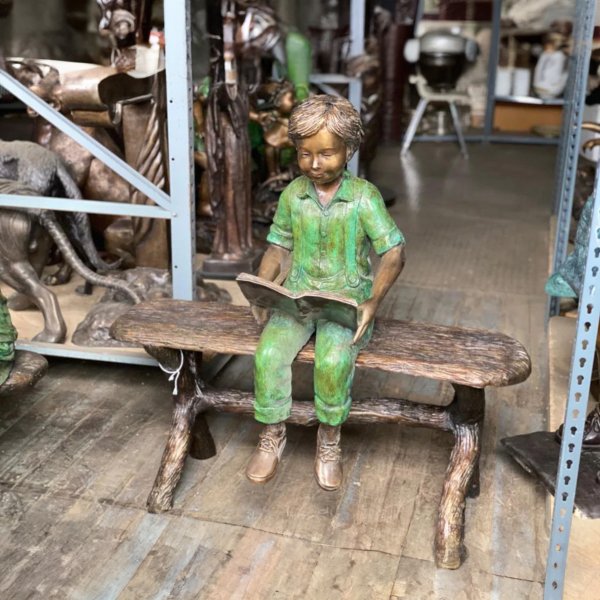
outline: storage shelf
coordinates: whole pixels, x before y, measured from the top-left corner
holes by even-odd
[[[501,37],[541,37],[548,33],[549,30],[546,28],[539,28],[533,27],[525,28],[514,27],[510,28],[505,28],[501,29],[500,34]]]
[[[563,98],[544,99],[532,96],[524,96],[502,95],[496,95],[495,98],[496,102],[503,102],[519,104],[525,104],[541,106],[547,105],[548,106],[563,106],[565,102]]]
[[[534,135],[520,134],[513,135],[509,132],[500,134],[495,130],[495,111],[497,103],[506,107],[510,105],[528,107],[542,107],[549,106],[559,108],[567,105],[564,98],[543,99],[530,95],[515,95],[511,94],[501,95],[489,93],[487,99],[484,128],[484,140],[491,142],[510,142],[536,144],[558,144],[558,139],[539,137]],[[491,40],[488,67],[487,89],[493,92],[496,88],[496,77],[499,59],[501,37],[538,37],[547,32],[543,29],[533,28],[502,28],[502,0],[493,0],[492,36]]]
[[[550,137],[538,136],[526,133],[505,131],[507,132],[495,131],[484,137],[484,141],[495,143],[523,144],[544,145],[557,145],[560,141],[559,137]]]

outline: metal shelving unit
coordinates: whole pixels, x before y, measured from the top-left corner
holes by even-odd
[[[175,235],[171,235],[171,247],[173,294],[174,298],[192,300],[194,292],[195,222],[193,183],[193,138],[189,0],[165,4],[166,74],[170,185],[169,195],[155,186],[61,114],[55,110],[4,71],[0,69],[0,85],[56,127],[67,134],[154,202],[155,206],[31,196],[0,195],[0,206],[36,207],[64,211],[75,211],[91,213],[169,219]],[[45,344],[19,341],[16,347],[46,354],[105,361],[144,364],[155,362],[147,357],[104,349],[68,347],[64,344]]]
[[[579,305],[580,307],[577,322],[577,331],[572,353],[568,392],[558,468],[557,472],[552,524],[546,568],[544,600],[560,600],[563,596],[565,573],[571,527],[579,470],[587,408],[595,351],[595,344],[600,317],[600,304],[598,280],[600,269],[600,169],[596,178],[591,229],[585,273]],[[600,493],[600,482],[597,487]]]
[[[190,37],[190,0],[164,3],[165,21],[168,137],[169,147],[170,195],[163,192],[61,114],[55,110],[4,71],[0,70],[0,85],[56,127],[67,134],[153,201],[156,205],[138,205],[110,202],[40,197],[0,195],[0,206],[39,207],[61,211],[77,211],[90,213],[168,219],[171,224],[171,244],[173,291],[173,298],[192,300],[194,292],[195,220],[193,180],[193,130]],[[155,364],[154,360],[141,353],[43,343],[19,340],[17,348],[35,351],[48,355],[116,362],[143,364]],[[351,55],[361,54],[364,49],[365,4],[363,0],[351,0]],[[314,81],[324,85],[341,82],[349,85],[349,99],[360,110],[362,90],[362,80],[335,75],[315,75]],[[358,152],[348,166],[354,173],[358,172]]]
[[[504,133],[494,132],[493,127],[496,102],[506,102],[514,104],[544,106],[562,106],[566,103],[564,98],[550,99],[543,99],[532,96],[496,95],[496,73],[498,65],[500,46],[502,0],[493,0],[492,33],[488,70],[487,86],[488,92],[482,141],[487,142],[519,143],[532,144],[559,144],[559,138],[547,138],[518,133]]]
[[[554,210],[557,215],[557,224],[553,257],[552,272],[556,271],[567,256],[568,238],[581,136],[581,128],[586,92],[587,76],[589,65],[596,4],[595,0],[577,0],[577,19],[573,35],[574,45],[570,60],[570,65],[559,150],[556,169]],[[559,300],[553,297],[549,302],[549,315],[556,315],[559,311]]]
[[[503,102],[519,104],[525,104],[543,106],[563,106],[565,102],[564,98],[548,99],[544,99],[531,96],[516,96],[508,95],[510,96],[495,95],[495,102]]]
[[[545,577],[544,600],[560,600],[563,596],[566,565],[577,484],[597,333],[600,320],[599,278],[600,270],[600,168],[596,177],[592,223],[577,323],[577,331],[572,352],[568,391],[559,459],[557,469],[553,512]],[[528,97],[495,97],[493,93],[488,94],[484,135],[479,138],[483,141],[521,143],[557,143],[540,138],[492,133],[495,101],[505,101],[523,104],[548,104],[563,105],[564,109],[557,161],[555,210],[558,214],[553,266],[554,271],[566,256],[583,112],[596,6],[596,0],[576,0],[576,19],[573,37],[574,45],[570,58],[569,75],[565,98],[554,101],[543,101]],[[488,90],[494,90],[500,35],[501,0],[494,0],[494,24],[488,76]],[[551,314],[558,314],[558,303],[555,299],[550,305]],[[477,136],[466,137],[473,141]]]
[[[598,274],[600,270],[600,169],[595,182],[592,221],[584,279],[579,304],[576,339],[573,346],[567,398],[559,462],[557,471],[553,515],[547,561],[544,594],[544,600],[560,600],[563,595],[565,571],[580,461],[585,421],[600,313],[600,302],[598,298]],[[566,256],[580,141],[581,128],[596,6],[596,0],[576,0],[576,19],[573,37],[574,43],[571,57],[558,159],[557,158],[555,210],[557,214],[557,227],[553,260],[553,273]],[[558,314],[558,299],[553,298],[549,306],[551,314]]]
[[[318,87],[322,92],[330,94],[337,95],[338,93],[336,89],[331,87],[332,84],[341,84],[348,85],[348,98],[359,113],[361,112],[362,94],[362,82],[361,78],[351,77],[336,73],[316,73],[310,75],[310,83]],[[363,54],[364,50],[365,6],[364,0],[351,0],[350,7],[350,51],[349,56],[353,57]],[[358,174],[359,162],[359,152],[357,151],[349,162],[348,167],[349,171],[356,175]]]
[[[495,96],[496,78],[496,72],[498,64],[501,33],[501,18],[502,0],[493,0],[492,33],[488,66],[487,85],[488,92],[483,130],[465,134],[465,142],[486,142],[555,145],[559,143],[559,138],[551,138],[540,136],[536,136],[515,132],[495,132],[493,128],[495,107],[497,102],[506,102],[514,104],[545,106],[561,106],[565,105],[565,99],[561,98],[547,100],[531,96]],[[456,136],[421,135],[414,137],[415,141],[456,141]],[[415,30],[424,14],[424,0],[419,0],[415,22]]]

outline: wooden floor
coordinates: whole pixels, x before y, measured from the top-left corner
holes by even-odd
[[[414,144],[410,157],[401,162],[396,148],[381,151],[371,179],[399,192],[392,212],[407,238],[408,266],[381,309],[386,316],[500,330],[521,340],[532,356],[533,374],[523,385],[489,391],[483,447],[481,496],[467,503],[466,543],[470,554],[459,571],[436,570],[432,559],[434,521],[451,444],[450,436],[426,430],[384,426],[347,426],[343,432],[345,483],[339,492],[322,492],[312,474],[316,430],[289,427],[289,438],[278,476],[266,486],[254,486],[244,478],[244,466],[256,442],[259,428],[252,420],[222,414],[209,418],[219,453],[207,462],[189,459],[170,514],[149,515],[144,504],[155,475],[170,422],[170,389],[163,374],[152,368],[53,360],[48,376],[29,395],[3,400],[0,412],[0,599],[125,599],[408,599],[412,600],[541,599],[547,544],[544,492],[500,449],[499,438],[545,428],[547,384],[543,286],[547,269],[549,219],[553,197],[554,150],[542,146],[470,146],[471,160],[464,160],[453,145]],[[413,398],[436,391],[421,381],[400,381],[385,375],[368,376],[358,371],[353,396],[397,393],[402,388]],[[251,361],[235,361],[220,375],[221,381],[251,387]],[[296,371],[296,386],[309,394],[311,373]]]

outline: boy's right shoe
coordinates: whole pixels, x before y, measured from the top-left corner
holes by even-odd
[[[318,430],[317,437],[317,449],[315,461],[315,475],[318,483],[321,488],[327,491],[335,491],[341,487],[343,479],[341,446],[340,448],[341,426],[331,426],[321,423]]]
[[[275,474],[284,449],[286,444],[286,432],[285,423],[277,423],[279,424],[266,425],[259,437],[259,443],[248,464],[246,470],[246,475],[249,480],[255,483],[265,483],[271,479]]]

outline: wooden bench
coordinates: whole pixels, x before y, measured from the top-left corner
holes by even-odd
[[[503,334],[478,330],[381,319],[377,321],[371,344],[358,355],[357,367],[423,377],[451,383],[454,388],[454,400],[447,406],[419,404],[399,399],[376,398],[353,402],[348,421],[356,423],[392,423],[433,428],[453,433],[455,440],[445,477],[439,511],[435,542],[436,563],[443,568],[459,568],[465,555],[463,542],[465,497],[479,494],[479,460],[484,409],[484,389],[488,386],[506,386],[524,381],[530,373],[530,358],[520,343]],[[201,384],[198,376],[202,352],[210,351],[234,355],[254,355],[260,331],[247,307],[171,300],[156,300],[137,305],[116,321],[111,331],[114,338],[143,345],[148,352],[173,371],[178,371],[172,427],[159,470],[148,500],[148,511],[155,512],[169,510],[187,453],[196,458],[208,458],[217,453],[203,413],[208,410],[253,415],[253,394],[245,392],[210,388]],[[314,426],[317,422],[312,403],[295,402],[288,423]],[[298,356],[298,361],[311,362],[314,357],[314,344],[310,342]]]
[[[39,354],[27,351],[15,351],[15,362],[8,378],[0,387],[0,397],[11,393],[21,391],[27,388],[32,387],[43,377],[47,370],[48,366],[47,360]]]

